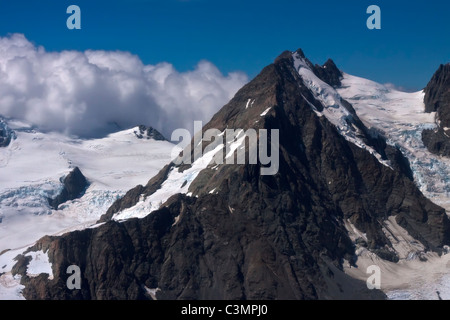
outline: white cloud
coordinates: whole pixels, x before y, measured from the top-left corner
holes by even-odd
[[[396,85],[392,83],[385,83],[384,86],[389,89],[393,90],[397,90],[397,91],[413,93],[414,92],[420,91],[420,89],[408,87],[400,86]]]
[[[85,137],[101,136],[116,129],[115,123],[124,128],[140,124],[151,125],[170,138],[170,133],[176,128],[185,128],[192,131],[193,120],[207,121],[249,80],[244,73],[234,72],[225,76],[209,61],[200,61],[193,71],[179,72],[170,64],[165,62],[155,65],[144,65],[138,57],[127,52],[91,51],[80,52],[76,51],[48,52],[42,47],[35,46],[21,34],[14,34],[7,37],[0,37],[0,115],[10,118],[25,120],[46,131],[59,131]]]

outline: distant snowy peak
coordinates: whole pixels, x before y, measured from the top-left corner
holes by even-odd
[[[152,139],[156,140],[163,141],[167,140],[162,134],[155,129],[151,127],[148,127],[143,125],[139,125],[139,126],[133,129],[133,131],[137,138],[142,139],[148,139],[146,140]]]
[[[1,117],[0,119],[0,147],[7,147],[10,143],[12,139],[13,141],[16,137],[16,135],[15,133]]]
[[[137,137],[143,144],[145,140],[160,141],[168,141],[159,131],[150,126],[140,125],[128,129],[119,131],[110,134],[103,139],[109,139],[118,140],[116,139],[124,140],[135,141]]]

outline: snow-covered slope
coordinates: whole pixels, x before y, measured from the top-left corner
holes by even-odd
[[[375,128],[388,138],[388,143],[398,146],[403,153],[408,159],[416,182],[425,196],[446,209],[450,214],[450,159],[437,156],[428,151],[422,141],[421,134],[424,129],[431,129],[436,126],[434,113],[425,113],[425,106],[423,101],[424,95],[423,91],[412,93],[402,92],[369,80],[347,74],[344,74],[341,87],[336,90],[341,96],[352,104],[361,120],[370,128]]]
[[[83,228],[95,222],[115,200],[131,188],[139,184],[144,184],[166,164],[170,161],[171,152],[174,145],[166,141],[138,139],[135,134],[136,128],[131,129],[112,134],[102,139],[82,140],[55,133],[40,133],[22,123],[12,121],[8,124],[14,131],[17,137],[8,147],[0,149],[0,251],[29,245],[44,235],[64,232],[78,228]],[[57,211],[51,209],[46,198],[55,197],[62,189],[62,179],[77,165],[91,184],[82,198],[67,202],[61,205]]]

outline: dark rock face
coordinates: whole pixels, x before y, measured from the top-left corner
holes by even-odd
[[[326,262],[315,262],[325,249],[319,246],[319,238],[334,236],[326,231],[322,232],[317,228],[309,229],[294,225],[292,220],[299,222],[301,218],[290,215],[278,215],[275,208],[277,204],[273,203],[262,210],[261,206],[249,212],[230,211],[226,200],[216,195],[209,195],[198,199],[178,195],[170,199],[168,206],[142,219],[133,219],[120,223],[111,221],[97,228],[70,233],[63,237],[45,237],[30,250],[46,250],[53,265],[54,280],[48,281],[46,275],[30,279],[24,272],[29,261],[22,257],[15,267],[15,272],[23,275],[22,282],[27,288],[22,292],[29,299],[150,299],[144,288],[162,288],[155,296],[159,299],[300,299],[331,298],[334,294],[324,295],[324,290],[331,290],[320,276],[320,270],[327,274],[327,279],[337,287],[332,290],[339,293],[338,285],[351,283],[353,289],[346,292],[349,298],[369,297],[380,300],[384,296],[377,291],[369,292],[364,283],[346,277],[328,258]],[[70,264],[78,264],[82,273],[81,290],[67,290],[65,281],[69,277],[65,272]],[[352,244],[337,236],[329,244],[334,251],[337,247],[345,253]],[[298,241],[291,243],[291,239],[311,237],[317,238],[314,251],[308,252],[311,244]],[[312,222],[314,217],[304,218]]]
[[[426,112],[437,112],[438,127],[434,130],[424,130],[422,134],[422,140],[429,150],[429,151],[438,155],[450,157],[450,151],[450,126],[450,64],[440,66],[425,89],[425,96],[424,100]]]
[[[0,147],[4,147],[8,146],[11,140],[10,138],[5,131],[1,128],[0,129]]]
[[[450,137],[449,139],[450,132],[446,133],[443,128],[439,127],[434,130],[424,130],[422,133],[422,140],[429,151],[435,154],[442,156],[450,157]]]
[[[166,140],[164,136],[155,129],[151,127],[147,127],[143,125],[139,125],[138,127],[138,131],[134,131],[135,136],[140,139],[145,139],[150,140],[148,139],[160,140],[162,141]]]
[[[385,139],[368,131],[354,113],[350,121],[359,127],[363,139],[390,161],[394,170],[382,164],[367,151],[349,143],[325,117],[320,117],[311,109],[311,104],[320,108],[320,102],[316,100],[293,67],[292,53],[285,52],[235,95],[233,99],[216,114],[202,130],[231,128],[280,129],[279,172],[272,176],[261,176],[260,165],[221,165],[215,170],[209,167],[200,172],[188,189],[194,196],[174,195],[158,210],[141,219],[131,219],[120,223],[110,220],[113,214],[137,203],[140,195],[148,195],[159,189],[171,169],[183,171],[183,166],[168,165],[144,187],[139,185],[111,207],[101,220],[106,223],[99,227],[41,239],[32,250],[46,250],[53,265],[54,280],[48,281],[44,277],[28,278],[22,269],[28,262],[23,259],[16,266],[25,286],[24,295],[30,299],[148,299],[145,288],[161,288],[156,295],[158,299],[328,299],[332,298],[373,299],[385,298],[381,292],[368,290],[364,282],[349,278],[342,270],[343,258],[355,264],[354,246],[344,225],[348,220],[367,235],[366,247],[385,259],[396,262],[399,258],[388,250],[391,244],[382,230],[382,221],[391,216],[396,216],[397,222],[429,249],[439,251],[442,246],[449,243],[450,224],[444,210],[431,202],[422,195],[408,175],[408,164],[398,149],[386,147]],[[82,289],[71,291],[65,288],[66,268],[73,263],[82,269]],[[253,108],[244,109],[249,98],[256,99]],[[265,117],[259,116],[267,107],[272,107]],[[218,194],[208,193],[215,188]]]
[[[450,123],[450,79],[450,63],[445,65],[441,65],[435,73],[425,89],[425,96],[424,100],[425,104],[425,112],[440,112],[440,120],[445,122],[444,123],[447,127]]]
[[[82,196],[88,186],[88,182],[84,176],[81,172],[78,167],[75,167],[64,180],[64,187],[60,194],[54,199],[49,199],[49,204],[53,209],[57,210],[58,206],[63,203],[69,200],[73,200],[78,198]]]

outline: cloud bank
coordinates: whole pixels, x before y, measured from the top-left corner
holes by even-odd
[[[209,61],[200,61],[193,71],[179,72],[170,64],[165,62],[154,65],[145,65],[138,57],[127,52],[111,51],[75,51],[47,52],[43,47],[34,45],[21,34],[13,34],[6,37],[0,37],[0,116],[24,120],[44,131],[57,131],[82,137],[99,137],[116,130],[118,125],[123,129],[140,124],[150,125],[159,130],[168,138],[174,129],[181,128],[192,130],[194,120],[208,121],[249,79],[243,72],[233,72],[225,76]]]

